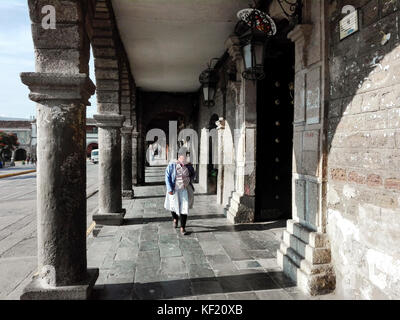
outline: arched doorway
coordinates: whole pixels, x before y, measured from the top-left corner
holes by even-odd
[[[185,122],[184,115],[177,112],[167,112],[163,113],[160,113],[154,116],[149,122],[146,127],[146,135],[151,130],[157,129],[161,130],[163,134],[161,134],[154,136],[153,140],[145,142],[146,152],[153,150],[157,153],[152,155],[155,159],[159,159],[159,161],[155,161],[153,165],[157,165],[158,162],[160,166],[161,165],[166,165],[171,159],[170,149],[169,142],[169,129],[170,121],[177,121],[177,135],[185,126]],[[177,146],[176,153],[179,149],[179,141]],[[145,165],[150,165],[147,160]],[[156,147],[157,148],[152,148],[152,146]]]
[[[265,74],[268,76],[257,84],[257,135],[256,170],[257,174],[256,187],[256,210],[255,217],[256,221],[264,221],[290,218],[292,211],[292,156],[293,148],[294,82],[294,46],[289,40],[279,39],[270,40],[268,44],[265,62]]]
[[[170,146],[169,142],[170,134],[170,121],[177,121],[177,134],[183,128],[185,127],[184,115],[178,112],[171,111],[169,112],[164,112],[154,115],[145,126],[145,138],[150,140],[148,141],[144,141],[145,163],[145,184],[151,184],[155,185],[160,184],[164,184],[165,180],[164,176],[165,172],[165,168],[172,159],[177,157],[178,146]]]
[[[27,154],[26,150],[22,149],[18,149],[17,151],[16,149],[15,156],[15,161],[22,161],[26,160],[27,156]]]
[[[86,151],[87,153],[87,154],[88,159],[91,155],[92,150],[98,149],[98,144],[96,143],[90,143],[87,147]]]

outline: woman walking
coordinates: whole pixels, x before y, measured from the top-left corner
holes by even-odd
[[[167,210],[171,211],[174,227],[177,229],[179,217],[181,224],[181,233],[186,236],[186,222],[189,209],[193,207],[194,193],[194,188],[192,182],[194,178],[195,174],[194,168],[190,163],[186,163],[186,154],[180,154],[177,161],[171,162],[166,169],[165,174],[165,179],[167,190],[164,206]]]

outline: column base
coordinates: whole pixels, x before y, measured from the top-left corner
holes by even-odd
[[[229,205],[225,208],[228,221],[234,224],[247,223],[254,223],[255,219],[255,197],[250,196],[242,195],[236,192],[234,192],[231,197]]]
[[[287,230],[284,231],[283,240],[277,253],[277,258],[278,264],[286,275],[292,279],[303,292],[312,296],[331,293],[335,288],[336,284],[336,279],[331,261],[331,253],[328,240],[326,234],[312,231],[293,220],[287,220]]]
[[[134,197],[134,190],[122,190],[122,198],[126,200],[133,199]]]
[[[118,226],[123,224],[124,217],[126,213],[126,209],[121,209],[123,210],[119,213],[102,213],[94,214],[92,219],[96,222],[96,225],[111,225]]]
[[[93,288],[97,279],[99,275],[99,268],[87,269],[87,279],[80,284],[68,286],[64,286],[49,288],[43,286],[40,282],[37,276],[33,278],[31,282],[26,286],[23,293],[20,297],[21,300],[85,300],[89,299]]]

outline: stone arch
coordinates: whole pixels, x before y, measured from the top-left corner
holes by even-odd
[[[172,140],[172,147],[170,144],[170,137],[173,141],[174,132],[170,132],[170,125],[174,128],[173,123],[176,122],[177,135],[180,132],[179,127],[180,119],[185,119],[185,115],[184,111],[171,109],[169,110],[156,110],[156,112],[151,114],[151,117],[147,118],[143,124],[144,130],[145,130],[144,134],[147,135],[151,131],[155,129],[161,130],[164,134],[159,134],[158,138],[166,141],[160,141],[162,146],[162,152],[167,155],[166,162],[172,160],[174,152],[173,149],[175,148],[175,144]],[[152,141],[145,141],[146,146],[146,150],[148,150],[149,146],[154,142]],[[163,149],[165,144],[165,150]],[[178,152],[178,149],[174,150]],[[163,163],[161,160],[159,163]],[[172,134],[172,136],[169,135]]]
[[[26,160],[27,158],[27,151],[25,149],[21,148],[20,148],[15,151],[15,159],[13,160],[18,161]]]
[[[93,142],[89,144],[88,144],[86,148],[86,156],[89,157],[90,157],[92,151],[96,149],[98,149],[98,143],[94,142]]]
[[[99,114],[121,114],[121,71],[122,67],[120,51],[121,53],[122,44],[120,43],[118,30],[116,24],[111,2],[108,0],[96,0],[95,4],[92,23],[92,27],[90,35],[93,51],[97,92],[97,108]]]

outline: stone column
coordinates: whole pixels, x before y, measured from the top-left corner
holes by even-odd
[[[223,141],[225,126],[225,121],[222,117],[216,122],[218,134],[218,170],[217,191],[217,203],[219,204],[223,204],[223,200],[224,180],[224,141]]]
[[[133,131],[135,132],[132,132],[132,181],[133,185],[137,185],[138,183],[138,138],[139,134],[137,131]]]
[[[145,156],[144,135],[141,133],[139,133],[138,138],[138,175],[137,173],[138,184],[144,185],[145,183]]]
[[[198,172],[199,182],[199,186],[202,192],[207,193],[209,192],[208,183],[208,174],[209,152],[209,132],[207,128],[202,128],[200,132],[200,144],[199,165]]]
[[[29,98],[37,103],[37,124],[38,128],[37,157],[37,196],[38,274],[25,289],[20,299],[86,299],[98,276],[98,269],[87,270],[86,249],[86,157],[85,150],[86,128],[86,107],[89,97],[94,93],[95,87],[86,74],[70,74],[42,73],[21,73],[22,82],[28,86],[31,92]]]
[[[252,223],[255,219],[255,197],[256,175],[256,145],[257,111],[257,90],[256,82],[249,80],[243,79],[241,74],[244,69],[244,63],[240,50],[240,39],[236,36],[230,36],[225,43],[226,49],[233,60],[236,64],[237,74],[237,79],[241,79],[232,86],[237,91],[236,112],[236,126],[237,130],[235,138],[236,143],[235,147],[236,157],[236,179],[235,190],[232,194],[229,205],[226,207],[228,220],[233,223]]]
[[[122,195],[124,199],[133,199],[134,193],[132,187],[132,134],[133,126],[126,126],[121,129],[122,143]]]
[[[240,129],[237,133],[236,140],[236,181],[235,190],[232,194],[227,210],[227,216],[229,221],[233,223],[253,223],[255,220],[255,203],[256,197],[255,193],[256,181],[256,101],[256,82],[242,79],[241,98],[237,107],[236,119]]]
[[[98,214],[93,215],[93,219],[97,224],[104,225],[121,225],[126,211],[122,209],[121,166],[121,129],[124,119],[123,115],[111,114],[100,114],[94,115],[99,131],[98,135],[99,147],[99,210]]]

